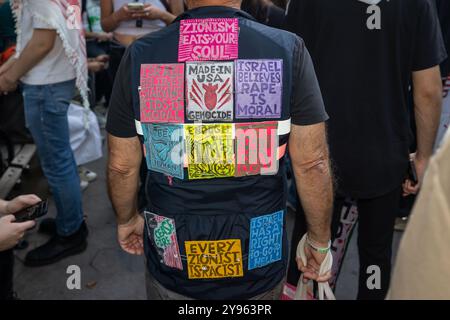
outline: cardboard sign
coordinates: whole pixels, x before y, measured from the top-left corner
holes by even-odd
[[[235,65],[236,67],[236,118],[240,119],[277,118],[281,118],[282,98],[283,66],[283,60],[237,60]]]
[[[161,262],[170,267],[183,270],[183,268],[176,233],[176,229],[174,220],[169,218],[158,215],[148,212],[144,212],[144,215],[150,240],[152,244],[157,251],[161,259]]]
[[[234,60],[238,58],[238,41],[239,31],[238,19],[234,18],[210,18],[208,19],[189,19],[181,20],[180,25],[180,30],[178,60],[180,62],[193,61],[230,60]]]
[[[284,211],[278,211],[278,212],[271,214],[251,219],[250,226],[250,238],[249,251],[248,270],[263,267],[274,262],[281,260],[282,256],[283,220],[284,222]]]
[[[209,279],[222,278],[243,277],[242,251],[240,239],[229,239],[231,240],[207,241],[186,241],[185,246],[187,259],[188,275],[188,279]]]
[[[141,123],[150,122],[155,123],[159,122],[168,123],[184,123],[184,64],[144,64],[141,66],[140,85],[140,99]]]
[[[277,132],[277,121],[270,121],[272,122],[238,123],[235,124],[236,148],[236,171],[235,176],[240,177],[250,175],[265,175],[276,174],[278,171],[278,156],[277,152],[279,143]]]
[[[233,132],[232,124],[209,124],[204,125],[185,125],[185,130],[186,152],[188,160],[188,171],[189,179],[205,179],[229,177],[233,177],[235,172],[234,155]]]
[[[187,120],[207,122],[220,122],[233,120],[233,107],[234,103],[233,94],[233,62],[202,62],[198,63],[187,63],[186,66],[187,116]]]
[[[183,125],[154,124],[142,124],[146,149],[146,159],[148,169],[181,179],[184,177],[184,154]]]

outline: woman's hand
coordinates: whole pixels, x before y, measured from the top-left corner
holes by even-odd
[[[7,72],[13,65],[16,61],[17,59],[13,56],[9,58],[4,64],[0,66],[0,75],[1,75]]]
[[[164,10],[162,10],[157,7],[150,4],[145,4],[143,10],[135,13],[134,16],[135,19],[157,20],[163,20],[166,24],[170,24],[175,18],[175,16]]]
[[[124,4],[119,10],[115,11],[113,15],[115,20],[120,23],[120,22],[127,21],[135,19],[137,19],[133,16],[136,15],[136,11],[129,10],[127,4]]]
[[[101,32],[103,33],[97,33],[95,37],[96,38],[98,42],[104,42],[111,41],[113,38],[113,33],[107,33]]]

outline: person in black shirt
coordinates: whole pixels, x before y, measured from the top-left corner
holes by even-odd
[[[299,0],[290,2],[287,20],[288,29],[302,37],[310,50],[315,66],[327,111],[330,116],[329,127],[330,150],[336,172],[337,186],[334,214],[335,238],[342,232],[340,215],[346,198],[351,198],[358,207],[359,215],[359,226],[358,239],[360,266],[358,299],[383,299],[389,286],[391,263],[391,250],[394,222],[398,209],[400,196],[417,193],[433,149],[433,145],[439,121],[442,98],[442,85],[438,65],[446,58],[446,54],[434,2],[427,0],[370,1],[362,0]],[[407,109],[407,96],[411,78],[414,89],[414,109],[417,126],[417,151],[413,157],[419,180],[417,185],[405,179],[409,158],[409,121]],[[373,272],[370,266],[378,266],[381,272],[381,285],[371,289],[365,284]],[[293,284],[297,284],[298,274],[292,265],[287,280]],[[303,225],[301,219],[296,220],[293,243],[299,240],[297,236]]]
[[[276,299],[287,268],[288,246],[285,229],[286,195],[285,151],[288,144],[300,195],[308,220],[308,242],[304,248],[308,258],[307,266],[300,266],[309,280],[328,281],[328,274],[318,275],[317,270],[329,251],[332,193],[332,182],[324,122],[328,119],[311,59],[302,40],[294,34],[260,24],[239,8],[242,1],[192,0],[186,2],[190,9],[165,28],[136,40],[127,50],[118,71],[111,101],[107,124],[109,153],[108,174],[110,196],[117,215],[119,243],[125,251],[134,254],[146,254],[148,298],[241,299]],[[258,144],[259,153],[269,151],[275,165],[273,171],[264,173],[262,164],[250,159],[251,165],[240,166],[240,153],[250,149],[246,141]],[[139,169],[144,152],[148,171],[145,190],[148,202],[143,219],[136,205]],[[216,46],[197,39],[213,37],[220,40]],[[181,159],[176,157],[177,146],[187,150]],[[271,132],[271,144],[267,145],[267,129]],[[197,116],[206,121],[199,124]],[[226,161],[215,160],[218,155]],[[216,116],[225,115],[225,119]]]
[[[242,0],[241,10],[242,10],[252,15],[258,21],[272,27],[281,28],[284,26],[285,14],[285,10],[275,4],[271,1],[267,0]]]

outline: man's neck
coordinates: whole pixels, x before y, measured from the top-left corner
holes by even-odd
[[[188,1],[188,8],[191,9],[202,7],[213,6],[221,6],[233,8],[238,9],[240,9],[240,1],[235,1],[229,0],[231,1],[217,0],[198,0],[196,1]]]

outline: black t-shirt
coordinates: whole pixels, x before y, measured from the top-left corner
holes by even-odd
[[[390,192],[400,185],[407,169],[409,138],[409,124],[407,106],[407,94],[412,72],[429,68],[438,65],[446,58],[446,54],[434,3],[430,0],[410,0],[382,1],[367,14],[369,5],[357,0],[298,0],[291,2],[287,19],[288,28],[302,37],[311,53],[315,65],[327,112],[330,116],[329,127],[329,142],[338,182],[339,193],[360,198],[371,198]],[[379,17],[381,29],[368,29]]]
[[[298,37],[296,49],[295,70],[292,94],[291,113],[291,123],[298,125],[310,125],[322,122],[327,120],[328,116],[325,110],[320,90],[315,73],[313,64],[310,56],[302,40]],[[127,51],[124,56],[120,65],[113,88],[109,109],[106,129],[111,135],[124,138],[133,137],[137,135],[135,124],[135,117],[132,106],[131,69],[131,63],[129,51]]]
[[[236,67],[243,59],[282,59],[281,87],[278,94],[281,99],[281,107],[278,115],[263,114],[268,118],[239,118],[239,101],[230,106],[232,125],[226,124],[226,128],[276,122],[278,145],[284,147],[289,137],[288,132],[289,117],[294,125],[309,125],[325,121],[328,117],[326,113],[311,59],[301,39],[291,33],[256,23],[248,14],[235,9],[223,7],[201,7],[185,13],[169,26],[139,39],[132,44],[124,56],[118,72],[111,100],[106,131],[117,137],[136,137],[135,120],[141,119],[143,123],[144,140],[149,168],[146,184],[147,210],[153,213],[173,220],[179,252],[176,256],[182,259],[183,270],[163,264],[161,249],[147,241],[156,227],[147,218],[145,248],[149,271],[163,286],[178,293],[199,299],[211,298],[218,299],[247,299],[274,288],[282,279],[286,270],[288,246],[283,215],[286,209],[286,176],[283,148],[273,149],[273,145],[267,147],[267,152],[273,150],[270,155],[278,155],[276,173],[272,174],[236,174],[218,162],[210,164],[208,158],[193,171],[189,171],[189,166],[196,163],[189,151],[186,158],[188,167],[178,164],[182,172],[170,177],[155,164],[152,168],[153,160],[162,162],[161,147],[167,139],[152,140],[151,128],[156,124],[150,119],[141,116],[141,96],[138,88],[141,83],[141,66],[147,64],[163,64],[179,62],[181,20],[215,18],[235,18],[238,25],[238,61],[233,62]],[[200,276],[202,280],[189,277],[189,273],[196,270],[196,264],[187,258],[189,241],[215,241],[238,238],[243,256],[237,258],[237,267],[242,262],[242,273],[230,278],[218,269],[201,268],[204,272],[218,270],[214,277]],[[281,218],[279,226],[283,231],[278,233],[277,244],[262,244],[263,248],[278,250],[272,262],[253,268],[255,241],[249,241],[256,233],[254,219],[275,214]],[[226,150],[213,140],[222,139],[228,144],[228,137],[221,138],[222,133],[213,133],[209,138],[195,132],[186,134],[184,140],[186,148],[198,137],[215,154]],[[188,131],[194,120],[189,118],[189,99],[185,114],[177,119]],[[184,87],[180,88],[189,97],[189,71],[185,71]],[[235,94],[239,88],[239,77],[231,77],[231,82],[235,81]],[[237,156],[237,137],[233,147],[229,148]],[[229,263],[217,261],[220,268]],[[269,232],[271,238],[274,231],[273,227]],[[258,149],[265,145],[258,143]],[[208,99],[206,92],[203,100]],[[221,126],[220,121],[213,123]],[[189,66],[185,66],[185,70],[190,70]],[[199,95],[193,89],[192,94]]]

